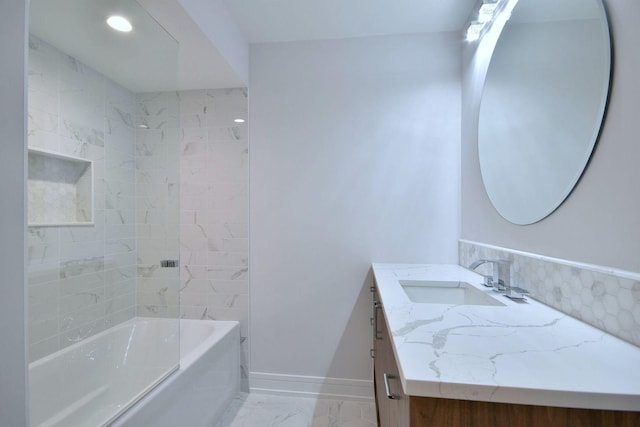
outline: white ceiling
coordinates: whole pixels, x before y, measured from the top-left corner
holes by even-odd
[[[141,5],[130,0],[30,0],[30,32],[131,90],[137,92],[237,87],[245,85],[221,53],[203,33],[180,4],[180,0],[137,0]],[[256,43],[343,38],[380,35],[451,31],[461,31],[478,0],[193,0],[192,2],[222,1],[249,43]],[[114,12],[124,13],[133,20],[134,32],[127,34],[118,34],[106,26],[105,19]]]
[[[235,73],[224,58],[204,35],[177,1],[139,0],[143,7],[136,2],[128,0],[101,1],[95,0],[30,0],[30,32],[64,52],[72,56],[134,92],[141,92],[211,88],[244,87],[244,83]],[[114,13],[123,14],[133,22],[134,30],[127,34],[115,32],[106,25],[105,18]]]
[[[29,32],[93,68],[131,90],[142,91],[175,87],[178,76],[177,71],[178,46],[175,40],[168,34],[135,2],[123,3],[76,0],[31,0],[30,7]],[[119,33],[109,28],[104,21],[112,14],[121,14],[128,17],[135,29],[130,33]],[[134,74],[128,70],[138,70]]]
[[[251,43],[259,43],[358,37],[377,35],[404,34],[430,32],[461,31],[478,1],[474,0],[223,0],[247,39]]]

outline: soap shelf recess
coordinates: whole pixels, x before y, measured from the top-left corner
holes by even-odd
[[[75,226],[94,225],[94,174],[93,161],[46,150],[28,147],[28,226]]]

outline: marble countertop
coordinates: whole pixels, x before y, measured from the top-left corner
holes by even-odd
[[[456,265],[375,264],[373,269],[400,374],[404,392],[409,395],[511,403],[583,408],[640,411],[640,348],[621,340],[530,298],[526,304],[515,302],[481,285],[482,276]],[[502,302],[505,306],[482,306],[412,303],[399,285],[399,280],[444,280],[468,282]]]

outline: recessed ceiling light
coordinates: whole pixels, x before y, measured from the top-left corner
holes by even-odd
[[[122,32],[128,32],[132,31],[132,26],[129,20],[121,16],[114,15],[109,17],[106,21],[109,26],[115,30]]]
[[[245,121],[244,119],[238,118],[239,119],[234,119],[234,122],[237,123],[244,123]]]

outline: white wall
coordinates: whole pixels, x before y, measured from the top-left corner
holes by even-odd
[[[608,111],[600,140],[588,167],[574,191],[560,208],[541,222],[527,226],[518,226],[507,222],[495,211],[484,190],[477,158],[477,121],[482,77],[486,60],[481,51],[474,55],[473,46],[469,46],[463,55],[462,166],[462,238],[471,240],[561,258],[640,272],[640,193],[637,188],[640,181],[640,145],[636,142],[640,129],[637,101],[640,96],[640,85],[637,80],[640,73],[640,52],[637,48],[636,26],[635,17],[640,16],[640,3],[606,1],[614,45],[613,82]]]
[[[367,380],[371,379],[370,262],[457,262],[457,240],[459,236],[460,36],[455,34],[388,36],[340,40],[252,45],[250,60],[249,122],[250,144],[250,276],[251,372]]]
[[[28,425],[28,408],[26,344],[25,274],[26,210],[25,201],[26,185],[26,101],[27,3],[22,1],[2,2],[0,9],[0,103],[0,127],[2,134],[0,149],[0,262],[2,298],[0,298],[0,337],[2,343],[0,353],[0,424],[18,427]]]

